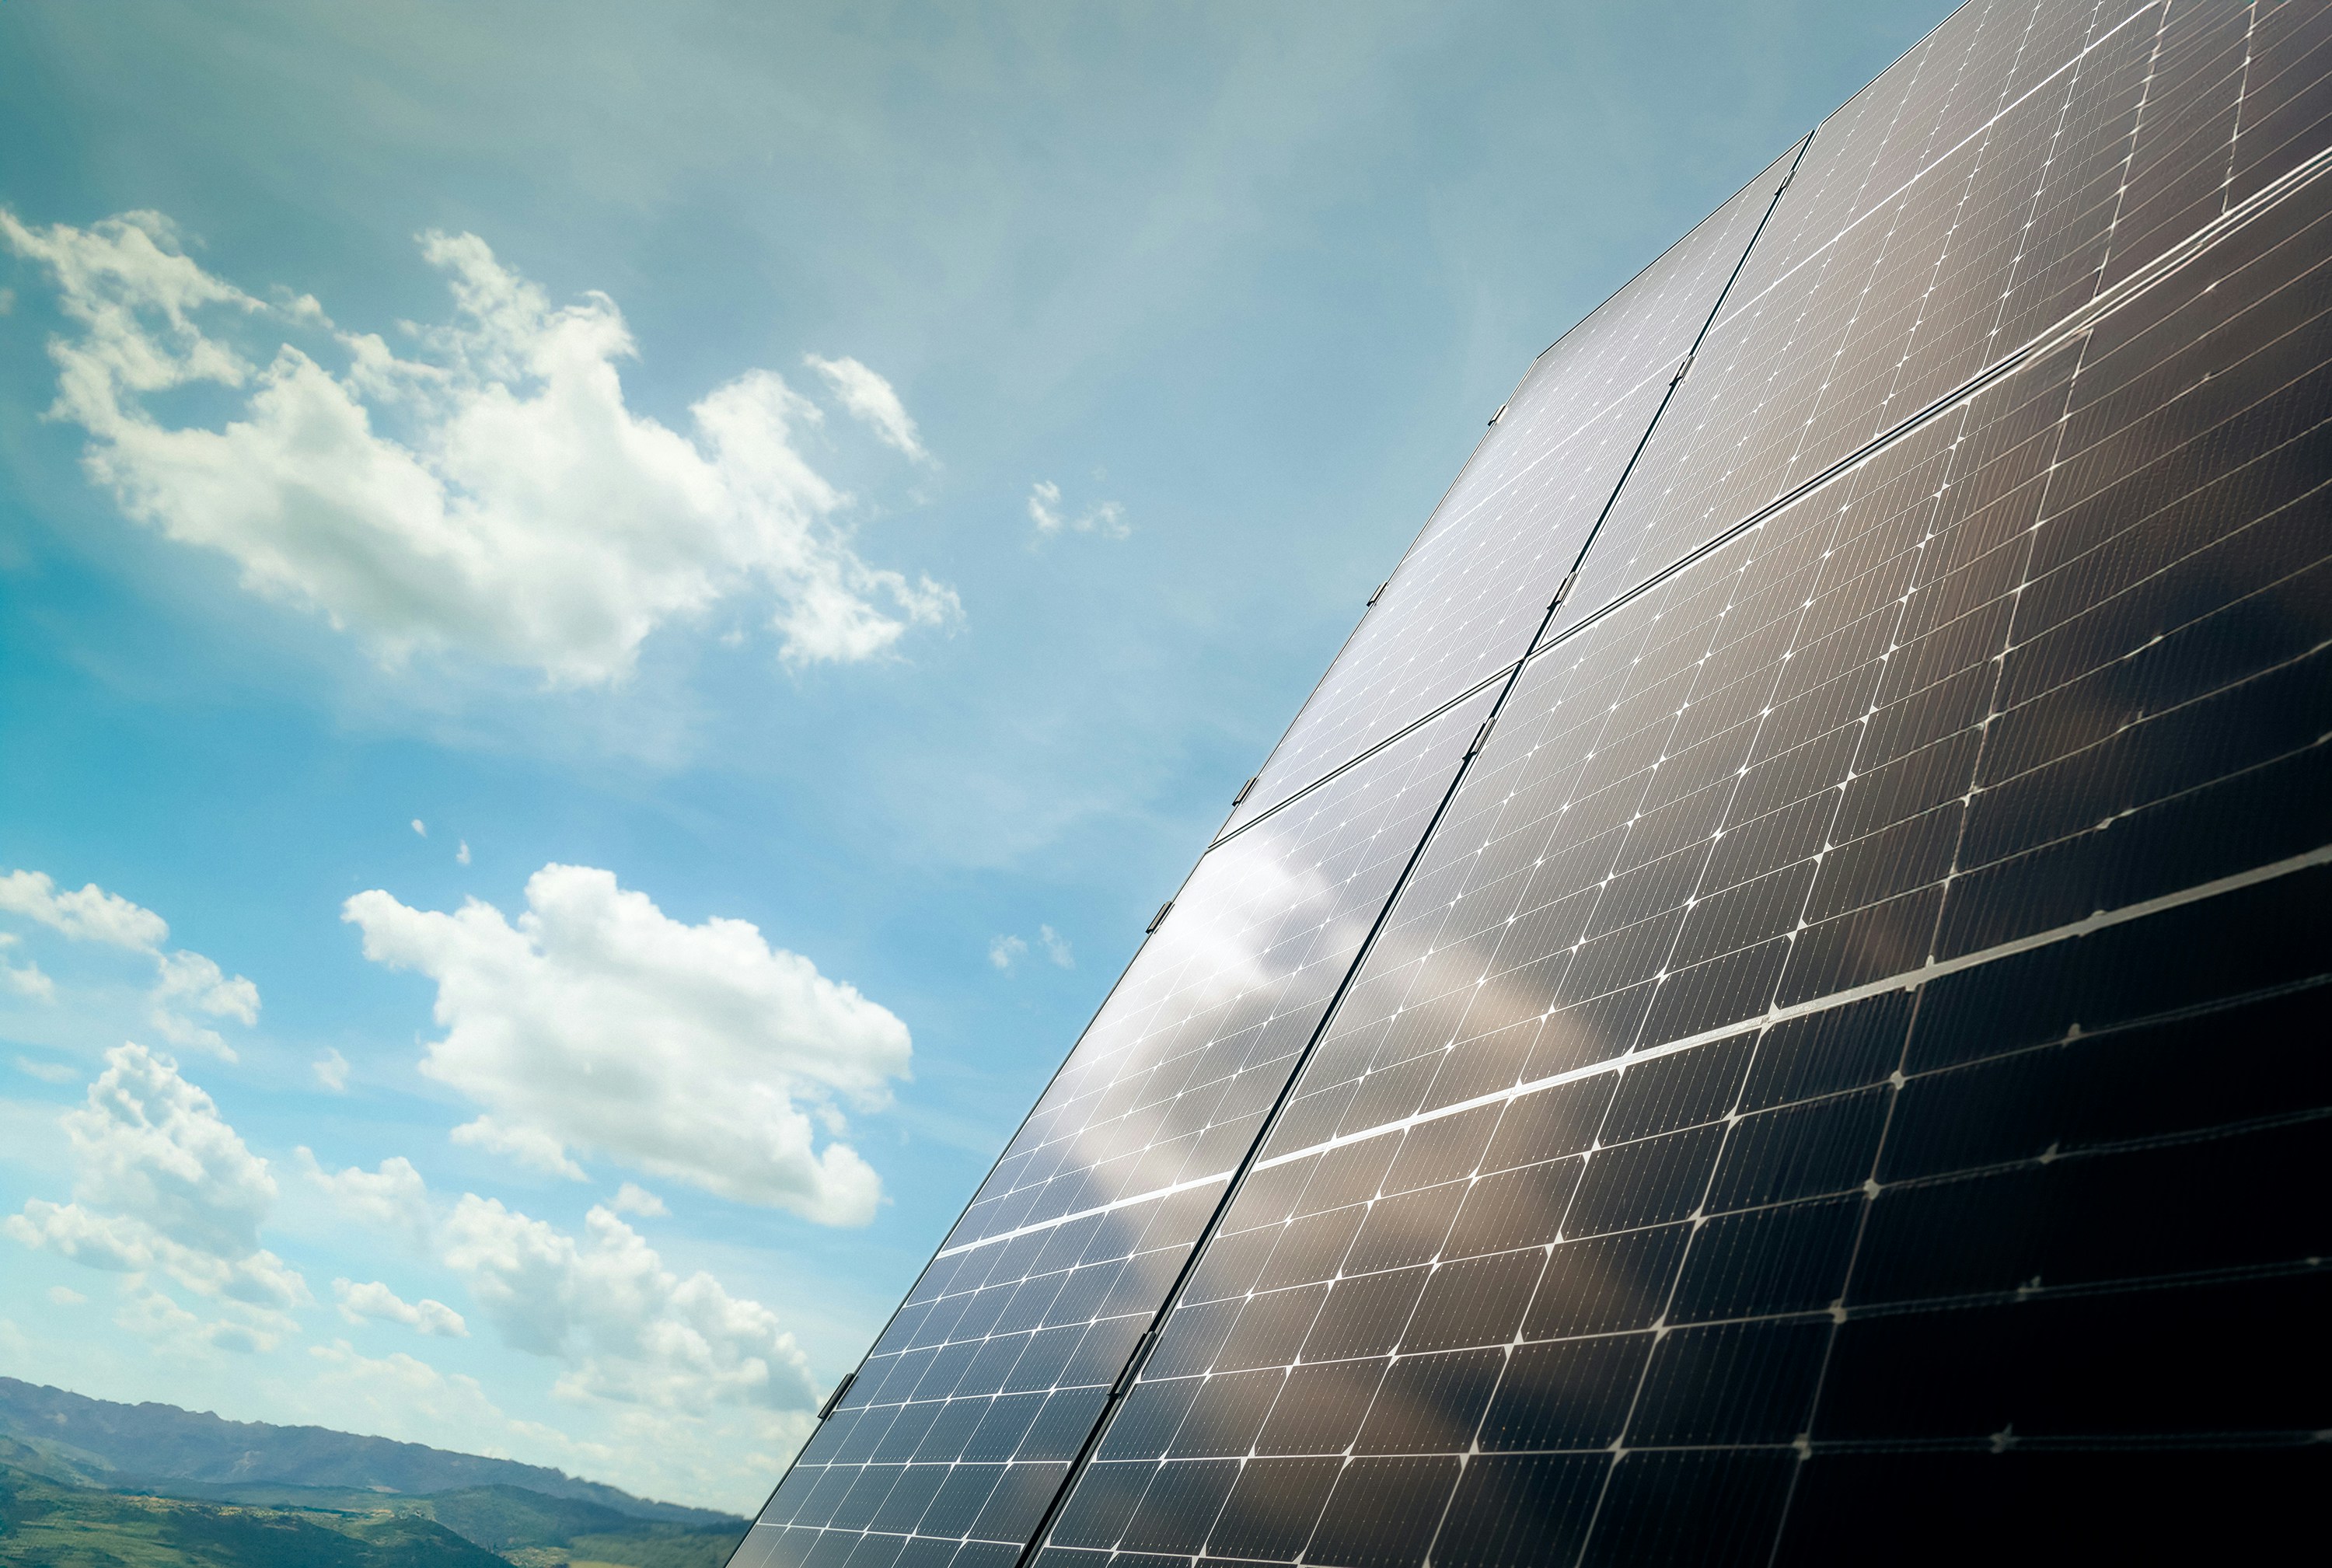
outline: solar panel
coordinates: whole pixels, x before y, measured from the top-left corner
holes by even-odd
[[[2321,1064],[2332,942],[2314,912],[2331,885],[2332,538],[2321,526],[2332,453],[2332,185],[2318,181],[2097,324],[1548,648],[1524,672],[1046,1543],[1047,1568],[1088,1564],[1111,1549],[1351,1565],[1741,1559],[1826,1554],[1868,1523],[1870,1473],[1939,1499],[1966,1453],[2302,1445],[2321,1427],[2328,1391],[2279,1378],[2332,1296],[2320,1206],[2274,1200],[2332,1151],[2332,1076]],[[2216,1092],[2189,1094],[2196,1052],[2216,1038],[2254,1041]]]
[[[1789,171],[1795,151],[1773,164],[1539,358],[1363,617],[1226,825],[1234,829],[1409,723],[1502,673],[1519,659],[1668,392],[1678,360],[1692,346]]]
[[[1997,1558],[2251,1560],[2312,1529],[2332,1454],[2332,1393],[2315,1344],[2332,1297],[2332,1222],[2314,1201],[2332,1142],[2332,10],[2319,5],[1974,0],[1535,365],[749,1538],[750,1568],[1164,1568],[1216,1561],[1344,1568]],[[1600,516],[1576,592],[1545,613]]]
[[[2216,100],[2189,81],[2226,43],[2158,5],[1969,5],[1820,129],[1792,186],[1710,331],[1708,343],[1618,505],[1583,579],[1577,607],[1589,611],[1838,464],[2057,327],[2127,271],[2198,227],[2204,215],[2158,192],[2197,159],[2216,188],[2232,145],[2225,135],[2195,137]],[[2155,216],[2186,225],[2168,234]],[[2124,217],[2146,235],[2124,235]]]
[[[1205,856],[761,1515],[735,1561],[753,1565],[960,1560],[968,1567],[1018,1550],[1044,1511],[1102,1410],[1107,1391],[1155,1315],[1410,858],[1487,708],[1486,699],[1444,715]]]

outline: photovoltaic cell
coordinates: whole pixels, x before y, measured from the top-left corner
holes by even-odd
[[[1226,825],[1238,827],[1320,776],[1518,661],[1666,396],[1680,359],[1690,349],[1790,168],[1794,152],[1775,163],[1539,358],[1363,618]]]
[[[1402,873],[1488,707],[1485,698],[1446,713],[1203,859],[857,1373],[846,1398],[805,1448],[734,1561],[755,1567],[961,1555],[969,1568],[999,1544],[1013,1551],[1033,1532],[1103,1408],[1106,1391],[1153,1317]]]
[[[1970,1453],[2003,1459],[2004,1476],[2104,1474],[2027,1458],[2130,1446],[2196,1451],[2314,1444],[2332,1389],[2289,1374],[2332,1292],[2319,1209],[2289,1200],[2332,1147],[2332,1078],[2320,1065],[2332,949],[2320,918],[2332,826],[2332,535],[2323,528],[2332,424],[2332,180],[2308,186],[2098,323],[1544,652],[1527,667],[1048,1538],[1047,1568],[1094,1563],[1135,1528],[1208,1557],[1218,1520],[1273,1515],[1276,1560],[1344,1565],[1580,1561],[1822,1559],[1868,1517],[1858,1475],[1931,1495]],[[2296,1522],[2291,1501],[2230,1537]]]
[[[740,1551],[750,1568],[1165,1568],[1213,1559],[1356,1568],[1582,1563],[2252,1559],[2311,1529],[2332,1453],[2332,1391],[2317,1343],[2332,1290],[2320,1183],[2332,1133],[2332,12],[2320,5],[1973,0],[1780,164],[1541,359]],[[1525,641],[1649,428],[1572,597],[1518,667]],[[1687,375],[1674,362],[1723,297]]]

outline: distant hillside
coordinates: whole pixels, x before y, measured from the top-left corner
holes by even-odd
[[[436,1522],[416,1515],[382,1513],[358,1517],[240,1508],[100,1491],[67,1485],[0,1464],[0,1563],[9,1568],[512,1568],[510,1559],[491,1553]]]
[[[218,1502],[99,1488],[75,1483],[46,1453],[0,1437],[0,1568],[722,1568],[746,1525],[741,1518],[715,1527],[643,1521],[577,1500],[554,1498],[510,1486],[416,1496],[312,1488],[253,1487],[265,1496]]]
[[[253,1486],[339,1488],[366,1493],[418,1495],[503,1486],[595,1506],[631,1518],[687,1525],[741,1527],[742,1522],[720,1513],[639,1498],[615,1487],[570,1477],[560,1470],[322,1429],[234,1421],[160,1403],[120,1404],[0,1376],[0,1435],[22,1439],[51,1456],[48,1472],[115,1488],[162,1481],[204,1484],[244,1494]]]

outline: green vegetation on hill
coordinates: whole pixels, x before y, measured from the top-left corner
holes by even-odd
[[[45,1460],[28,1467],[57,1477],[116,1487],[167,1482],[171,1495],[186,1495],[189,1483],[220,1491],[258,1485],[417,1496],[500,1486],[590,1504],[635,1519],[719,1528],[740,1523],[718,1512],[645,1499],[547,1468],[324,1429],[233,1421],[159,1403],[122,1404],[0,1376],[0,1438],[14,1438],[42,1451]]]
[[[414,1515],[321,1515],[111,1493],[62,1484],[14,1468],[0,1467],[0,1563],[12,1568],[503,1568],[506,1562],[435,1522]]]
[[[473,1487],[420,1496],[386,1496],[341,1488],[203,1486],[207,1497],[173,1497],[76,1484],[72,1460],[0,1438],[0,1568],[721,1568],[746,1526],[741,1519],[702,1526],[637,1519],[580,1499],[550,1496],[511,1486]]]

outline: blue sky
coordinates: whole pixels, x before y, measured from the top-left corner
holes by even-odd
[[[1809,4],[1095,8],[12,5],[0,12],[0,1372],[80,1390],[503,1453],[685,1501],[750,1508],[936,1241],[1530,358],[1932,25],[1939,5]]]

